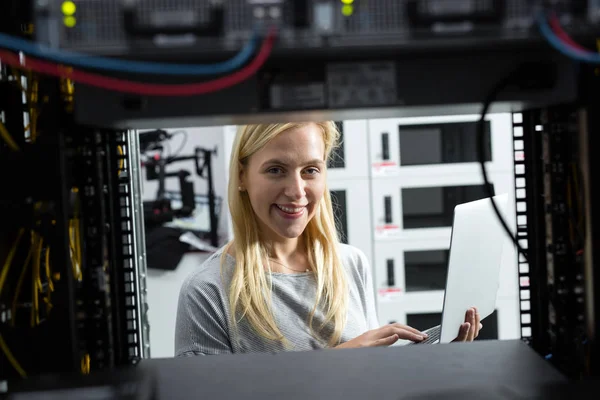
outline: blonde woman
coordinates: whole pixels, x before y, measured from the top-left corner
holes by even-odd
[[[369,263],[364,254],[356,248],[338,242],[330,196],[326,183],[328,158],[340,135],[333,122],[266,124],[245,126],[238,132],[231,155],[228,197],[233,227],[233,240],[212,256],[185,281],[180,292],[176,327],[175,356],[254,352],[298,351],[325,348],[351,348],[392,345],[400,339],[420,341],[425,338],[419,330],[400,324],[392,324],[380,327],[377,320]],[[471,341],[476,337],[481,326],[476,310],[470,309],[456,340]]]

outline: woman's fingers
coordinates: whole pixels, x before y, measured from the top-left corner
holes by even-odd
[[[400,339],[408,340],[412,341],[417,342],[421,341],[425,339],[425,335],[420,332],[417,330],[410,330],[403,328],[398,328],[397,326],[396,330],[397,329],[396,333]]]
[[[470,342],[474,340],[475,336],[478,326],[478,324],[476,324],[476,319],[475,312],[474,308],[472,308],[467,311],[467,317],[466,321],[469,322],[470,326],[466,341]]]
[[[393,334],[393,335],[375,341],[374,346],[377,347],[386,347],[391,345],[395,343],[399,340],[399,336],[397,334]]]
[[[423,336],[424,334],[424,333],[412,327],[405,325],[404,325],[397,323],[393,324],[393,325],[413,333],[417,335],[419,335]]]
[[[459,333],[457,337],[454,341],[457,342],[465,342],[467,339],[471,324],[468,322],[464,322],[461,326],[459,330]]]
[[[422,341],[425,337],[422,333],[415,329],[399,324],[392,324],[384,327],[380,329],[380,338],[385,338],[395,334],[397,335],[399,339],[414,341]]]
[[[481,319],[480,315],[477,309],[477,308],[474,307],[475,319],[475,325],[474,323],[475,331],[474,338],[477,338],[479,334],[479,332],[482,328]]]

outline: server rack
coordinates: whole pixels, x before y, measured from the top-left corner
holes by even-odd
[[[597,263],[593,258],[594,234],[590,180],[594,173],[591,166],[595,163],[591,146],[594,128],[597,124],[595,114],[596,106],[563,105],[529,110],[515,118],[513,130],[518,232],[519,241],[527,250],[527,258],[519,256],[519,289],[521,328],[521,338],[567,375],[575,378],[592,374],[599,367],[591,362],[598,346],[592,339],[597,333],[598,322],[593,313],[598,300],[594,295],[594,283],[598,280]]]
[[[139,152],[136,132],[106,130],[73,124],[73,86],[71,81],[46,79],[33,74],[25,75],[3,66],[0,72],[0,105],[6,129],[17,144],[13,149],[3,141],[0,145],[0,176],[6,188],[0,201],[2,245],[1,249],[3,289],[0,298],[0,331],[3,347],[0,358],[0,381],[11,383],[24,376],[75,372],[84,374],[121,365],[135,364],[140,358],[149,356],[148,325],[146,314],[143,222],[139,194]]]
[[[418,325],[424,329],[440,323],[447,272],[447,252],[449,248],[454,207],[458,204],[487,197],[480,174],[475,143],[476,115],[440,116],[379,119],[369,120],[372,223],[374,254],[373,266],[380,323],[398,322]],[[486,116],[487,165],[494,193],[508,193],[511,203],[515,193],[511,151],[511,113],[500,113]],[[503,255],[496,313],[490,318],[483,338],[513,339],[519,337],[519,314],[517,297],[516,254],[507,247]],[[509,216],[514,211],[509,203]],[[433,325],[425,326],[428,320]]]

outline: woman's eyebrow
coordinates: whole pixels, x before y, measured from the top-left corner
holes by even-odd
[[[261,165],[264,166],[274,164],[285,166],[291,165],[290,164],[290,163],[281,159],[275,158],[266,161]],[[320,165],[324,164],[324,161],[320,159],[313,159],[302,163],[302,165],[312,165],[316,164]]]

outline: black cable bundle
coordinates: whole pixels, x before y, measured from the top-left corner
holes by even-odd
[[[511,231],[508,224],[500,212],[493,198],[494,194],[491,186],[485,166],[486,151],[485,146],[485,118],[489,108],[503,90],[513,86],[520,90],[539,90],[551,88],[555,83],[557,74],[554,64],[541,62],[527,63],[520,66],[497,83],[485,98],[484,100],[480,118],[477,124],[477,140],[478,158],[484,182],[484,189],[489,197],[495,213],[507,234],[515,245],[519,253],[528,261],[527,253],[520,244],[517,237]]]

